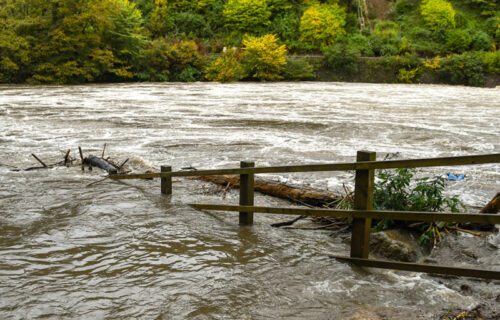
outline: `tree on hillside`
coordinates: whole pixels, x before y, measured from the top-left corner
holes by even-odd
[[[224,4],[223,14],[225,21],[225,26],[230,29],[236,29],[244,32],[257,33],[263,30],[263,28],[270,24],[270,20],[271,12],[267,6],[266,0],[229,0]]]
[[[148,44],[144,52],[144,56],[138,68],[138,75],[139,79],[149,81],[180,81],[187,82],[200,80],[202,75],[199,70],[203,69],[204,63],[204,59],[200,56],[197,44],[193,41],[183,40],[178,41],[174,40],[170,40],[163,38],[158,38]]]
[[[15,12],[17,10],[13,1],[2,1],[0,8],[0,83],[20,82],[24,80],[25,71],[30,61],[29,52],[29,46],[27,41],[22,37],[18,35],[15,31],[17,23]]]
[[[439,29],[444,29],[446,30],[455,28],[455,11],[451,3],[445,0],[423,0],[420,8],[422,17],[426,25],[430,30],[435,31]]]
[[[242,64],[247,75],[253,78],[261,80],[270,80],[274,81],[282,78],[281,74],[286,64],[286,50],[285,45],[278,44],[278,40],[275,35],[268,34],[262,37],[248,37],[242,41],[244,45],[242,59]]]
[[[169,0],[168,5],[170,10],[179,12],[186,11],[201,11],[213,4],[216,0],[194,0],[196,1],[190,0]]]
[[[131,3],[134,3],[137,9],[140,10],[142,16],[146,25],[148,25],[152,14],[154,13],[156,5],[154,0],[131,0]]]
[[[161,37],[165,36],[168,30],[168,25],[169,9],[167,0],[155,0],[155,9],[151,17],[150,22],[150,28],[153,34],[153,38]]]
[[[139,11],[127,0],[79,0],[69,1],[47,0],[9,0],[11,5],[9,15],[15,17],[15,25],[6,28],[2,35],[15,39],[18,47],[27,49],[28,55],[17,60],[30,60],[24,71],[24,78],[18,80],[36,83],[72,83],[103,80],[113,78],[124,79],[133,77],[131,70],[145,43],[145,39],[142,35],[142,19]],[[16,50],[18,55],[23,54],[23,50]],[[11,69],[16,68],[11,63]]]
[[[495,15],[499,8],[498,0],[466,0],[465,2],[470,5],[470,7],[474,8],[479,8],[480,10],[481,15],[486,16],[495,16]]]
[[[342,8],[336,4],[331,5],[313,5],[306,10],[303,15],[300,22],[300,41],[311,49],[318,49],[324,46],[333,44],[338,36],[345,34],[344,27],[346,23],[346,13],[344,8]]]
[[[134,75],[128,70],[137,64],[139,58],[146,43],[146,39],[143,33],[142,18],[140,11],[127,0],[108,0],[111,6],[111,14],[107,17],[112,23],[110,27],[104,30],[102,38],[102,42],[106,44],[113,53],[117,66],[122,69],[120,72],[127,70],[125,74],[121,74],[117,72],[113,71],[116,75],[130,78]]]

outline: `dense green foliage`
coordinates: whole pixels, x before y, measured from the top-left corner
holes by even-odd
[[[459,212],[459,208],[463,206],[456,196],[448,197],[444,195],[445,182],[444,178],[437,176],[432,178],[428,177],[417,179],[413,179],[416,172],[415,169],[401,168],[394,170],[382,170],[378,171],[374,195],[374,209],[379,210],[412,211],[429,212],[449,211],[454,212]],[[399,221],[398,223],[407,226],[417,227],[421,232],[420,243],[423,244],[439,241],[440,236],[439,230],[449,225],[441,222],[424,223],[406,222]],[[382,230],[394,227],[397,221],[389,220],[380,220],[374,229],[378,230]]]
[[[415,169],[403,168],[394,170],[382,170],[378,171],[377,176],[378,182],[376,183],[374,195],[374,207],[381,210],[412,211],[421,211],[436,212],[442,210],[449,209],[453,212],[458,212],[459,204],[457,197],[448,198],[443,195],[444,185],[445,187],[444,179],[440,175],[432,178],[426,177],[415,180],[412,185],[412,180],[416,172]]]
[[[184,40],[172,42],[162,38],[158,38],[151,42],[146,48],[144,52],[144,57],[138,71],[137,75],[141,80],[152,81],[180,81],[189,82],[201,80],[202,76],[200,70],[205,64],[204,59],[200,56],[198,47],[196,43],[188,40]]]
[[[240,80],[245,77],[245,71],[240,61],[241,59],[241,52],[231,49],[229,49],[222,54],[222,56],[213,61],[207,68],[205,77],[210,81],[225,82],[231,82]]]
[[[3,0],[1,19],[3,41],[0,44],[0,52],[2,52],[2,67],[0,71],[0,77],[15,81],[68,83],[101,80],[127,79],[133,77],[132,69],[137,63],[146,42],[143,34],[141,13],[125,0],[95,0],[56,1],[26,0],[22,1],[10,0]]]
[[[452,84],[461,84],[475,86],[482,86],[484,79],[482,62],[478,56],[471,53],[466,53],[461,55],[454,55],[448,59],[444,60],[438,74],[446,81]]]
[[[206,79],[218,81],[299,79],[312,79],[318,70],[326,70],[340,79],[346,79],[369,69],[383,71],[398,82],[416,82],[430,78],[456,84],[483,85],[485,74],[499,74],[498,49],[500,41],[500,11],[496,0],[387,0],[389,10],[383,13],[383,20],[369,4],[363,26],[358,18],[358,2],[346,0],[77,0],[70,1],[52,0],[0,0],[0,83],[74,83],[104,81],[194,81]],[[286,52],[294,54],[324,54],[324,61],[311,64],[303,59],[287,59]],[[268,52],[249,46],[250,39],[272,39]],[[372,57],[362,61],[359,57]]]
[[[269,19],[271,12],[268,8],[266,0],[228,0],[224,6],[223,15],[226,23],[226,27],[244,32],[258,32],[271,23]]]
[[[313,64],[312,66],[307,60],[303,59],[298,59],[293,57],[286,60],[286,65],[284,71],[284,78],[288,80],[308,80],[316,78],[315,77]]]
[[[350,75],[358,71],[358,60],[361,54],[359,50],[355,47],[344,42],[340,42],[328,47],[323,50],[324,56],[324,65],[329,68],[335,72],[344,73]]]

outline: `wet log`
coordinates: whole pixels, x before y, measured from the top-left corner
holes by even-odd
[[[317,207],[324,207],[341,200],[343,198],[333,193],[306,187],[293,186],[260,178],[255,178],[254,185],[254,190],[260,193],[309,205]],[[217,175],[213,176],[204,176],[196,177],[196,179],[221,185],[226,185],[230,184],[232,187],[239,188],[240,183],[239,176],[223,175]]]
[[[495,214],[499,212],[500,210],[500,192],[498,192],[488,204],[481,209],[480,213],[491,213]]]
[[[97,157],[91,155],[91,156],[84,158],[84,163],[90,166],[97,167],[108,172],[110,175],[113,174],[120,174],[124,173],[122,170],[117,167],[106,160],[101,158]]]

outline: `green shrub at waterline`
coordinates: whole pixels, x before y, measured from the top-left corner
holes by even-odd
[[[193,41],[181,40],[168,40],[164,38],[158,38],[149,44],[144,53],[144,56],[136,74],[139,79],[145,81],[175,81],[190,82],[202,79],[201,71],[204,67],[205,63],[204,59],[199,53],[197,44]]]
[[[440,78],[447,83],[454,84],[459,84],[473,86],[482,86],[484,82],[483,64],[479,56],[474,53],[468,52],[460,55],[453,55],[450,57],[443,60],[437,73]]]
[[[459,212],[459,208],[464,206],[459,200],[457,196],[449,197],[444,195],[445,182],[444,178],[437,176],[432,178],[428,177],[412,180],[416,173],[416,169],[401,168],[394,170],[381,170],[377,172],[377,181],[375,185],[374,198],[374,209],[379,210],[412,211],[437,212],[444,211]],[[409,226],[418,228],[422,232],[419,241],[421,245],[435,243],[440,239],[440,230],[452,224],[441,222],[409,222],[397,221],[399,225]],[[396,221],[390,220],[381,220],[375,227],[376,231],[384,230],[396,226]]]
[[[493,52],[482,52],[478,53],[479,58],[481,61],[483,67],[483,71],[487,73],[494,74],[500,74],[500,51],[495,51]]]
[[[245,76],[245,72],[243,67],[240,62],[241,56],[241,52],[237,50],[233,49],[229,49],[223,52],[221,57],[219,57],[211,63],[209,65],[205,71],[205,78],[211,81],[222,82],[222,83],[229,82],[234,82],[243,79]]]
[[[285,80],[310,80],[316,77],[314,70],[314,67],[305,59],[296,58],[292,57],[288,57],[286,61],[286,65],[283,73]]]
[[[352,46],[349,46],[344,43],[337,43],[324,49],[323,54],[324,54],[323,63],[330,70],[337,73],[341,73],[347,75],[352,75],[358,71],[358,63],[360,55],[359,50]]]

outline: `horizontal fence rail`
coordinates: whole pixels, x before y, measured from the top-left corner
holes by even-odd
[[[191,204],[189,205],[199,210],[247,212],[288,215],[321,216],[328,217],[332,217],[384,219],[407,221],[420,221],[433,222],[438,221],[462,223],[467,222],[486,224],[500,224],[500,215],[496,214],[476,214],[456,213],[434,212],[398,211],[362,210],[315,209],[291,208],[273,207],[251,206],[223,205],[213,204]]]
[[[161,172],[149,174],[142,174],[110,175],[109,178],[116,180],[161,178],[161,194],[172,195],[172,177],[184,177],[218,175],[240,175],[240,192],[239,205],[203,204],[189,204],[198,210],[231,211],[239,212],[239,224],[244,225],[253,225],[253,213],[260,213],[312,216],[341,217],[352,218],[351,245],[350,257],[330,256],[339,260],[349,262],[361,266],[461,276],[475,277],[500,280],[500,271],[442,266],[436,265],[399,262],[369,259],[369,243],[372,223],[372,219],[382,219],[435,222],[441,221],[458,223],[469,222],[483,224],[500,224],[500,215],[492,214],[477,214],[434,212],[387,211],[373,210],[374,174],[374,169],[388,169],[488,164],[493,163],[500,163],[500,153],[492,154],[465,156],[419,159],[375,161],[376,156],[375,152],[357,151],[357,162],[321,164],[256,167],[253,162],[240,162],[240,168],[182,171],[172,171],[171,166],[161,166]],[[292,208],[254,206],[254,174],[335,171],[352,171],[356,171],[353,210]]]
[[[316,164],[304,165],[276,166],[262,167],[240,168],[217,169],[169,172],[163,172],[147,174],[133,174],[113,175],[109,177],[114,180],[137,179],[144,179],[174,177],[205,176],[208,175],[227,175],[250,174],[277,173],[336,171],[366,170],[379,169],[411,168],[422,167],[447,166],[470,165],[494,163],[500,163],[500,153],[494,154],[448,157],[420,159],[400,160],[370,161],[347,163]]]
[[[474,277],[487,279],[500,280],[500,272],[496,271],[481,269],[458,267],[454,267],[439,265],[424,264],[416,263],[402,262],[368,259],[329,255],[331,258],[352,263],[358,266],[400,270],[418,272],[423,272],[427,273],[448,275],[470,277]]]

